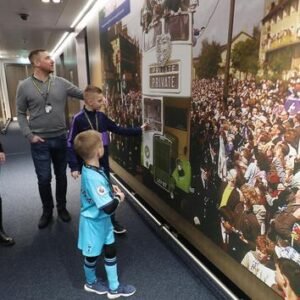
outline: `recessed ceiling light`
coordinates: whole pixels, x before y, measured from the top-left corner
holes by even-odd
[[[62,1],[60,0],[51,0],[51,2],[55,3],[59,3]],[[40,0],[44,3],[50,3],[50,0]]]

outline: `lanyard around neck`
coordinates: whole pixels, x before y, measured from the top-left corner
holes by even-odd
[[[92,123],[86,111],[84,109],[84,114],[91,128],[92,129],[98,131],[99,131],[98,121],[97,112],[95,112],[95,121],[96,129],[94,128]]]
[[[41,96],[44,98],[45,102],[47,102],[48,94],[49,96],[51,82],[51,78],[48,79],[48,84],[46,94],[44,94],[44,93],[39,87],[36,82],[36,80],[32,75],[32,81],[35,87]]]

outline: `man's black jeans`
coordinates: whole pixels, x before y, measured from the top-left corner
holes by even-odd
[[[66,204],[67,178],[66,174],[67,160],[67,142],[66,135],[61,135],[61,136],[53,138],[44,139],[46,142],[40,143],[31,144],[31,152],[38,180],[38,184],[39,190],[40,195],[43,206],[44,213],[52,213],[53,207],[53,200],[51,186],[52,173],[51,168],[51,162],[53,163],[55,178],[56,176],[56,195],[57,209],[59,210],[65,208]]]

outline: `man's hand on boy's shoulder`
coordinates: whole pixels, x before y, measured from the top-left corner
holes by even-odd
[[[72,171],[71,174],[71,176],[74,178],[72,179],[76,179],[80,176],[80,172],[78,171]]]

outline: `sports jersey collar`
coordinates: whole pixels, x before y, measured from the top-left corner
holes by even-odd
[[[86,164],[85,162],[84,165],[84,166],[89,169],[93,170],[99,173],[103,168],[101,167],[98,168],[98,167]]]
[[[89,169],[96,171],[98,173],[100,173],[106,177],[107,177],[104,171],[104,168],[100,166],[99,168],[95,166],[89,165],[85,163],[84,162],[84,166]]]

